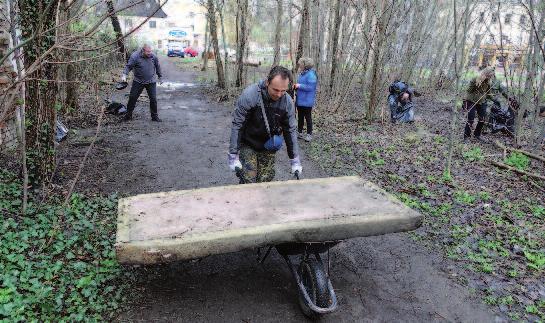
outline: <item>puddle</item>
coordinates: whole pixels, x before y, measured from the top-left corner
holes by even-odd
[[[193,87],[197,85],[195,83],[175,82],[163,82],[162,84],[158,84],[157,83],[158,87],[164,88],[168,90],[174,90],[187,87]]]
[[[184,105],[174,105],[176,106],[169,105],[165,105],[158,108],[161,110],[168,110],[176,108],[179,109],[189,109],[189,107]]]

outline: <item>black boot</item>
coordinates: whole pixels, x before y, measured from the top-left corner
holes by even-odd
[[[151,120],[155,122],[162,122],[162,121],[156,114],[154,117],[153,115]]]
[[[122,117],[121,121],[131,121],[132,119],[132,115],[131,113],[127,113]]]

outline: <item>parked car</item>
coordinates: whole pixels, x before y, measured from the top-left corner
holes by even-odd
[[[184,54],[188,56],[189,57],[197,57],[198,55],[198,51],[192,47],[190,46],[186,46],[184,50]]]
[[[228,48],[227,47],[227,52],[228,58],[235,58],[236,56],[236,51],[234,49]],[[225,52],[223,48],[220,48],[220,53],[222,57],[225,55]]]
[[[167,56],[170,57],[182,57],[182,59],[185,55],[184,48],[182,44],[183,43],[174,43],[172,42],[167,45]]]

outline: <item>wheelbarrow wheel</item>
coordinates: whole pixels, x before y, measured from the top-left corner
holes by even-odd
[[[298,270],[298,272],[304,287],[309,295],[311,301],[317,306],[323,308],[327,308],[330,304],[328,285],[328,279],[323,267],[322,263],[315,259],[311,258],[307,258],[300,263]],[[308,305],[303,295],[299,292],[299,302],[303,312],[308,318],[317,318],[320,314],[313,311]]]

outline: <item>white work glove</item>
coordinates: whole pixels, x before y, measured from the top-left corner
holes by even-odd
[[[237,167],[238,168],[242,169],[242,165],[239,159],[239,155],[237,154],[233,154],[229,153],[228,155],[229,167],[231,171],[236,171]]]
[[[291,170],[292,175],[293,173],[294,175],[297,171],[299,174],[300,177],[302,173],[302,166],[299,158],[298,156],[290,160]]]
[[[127,82],[127,75],[126,74],[122,74],[121,79],[122,82]]]

